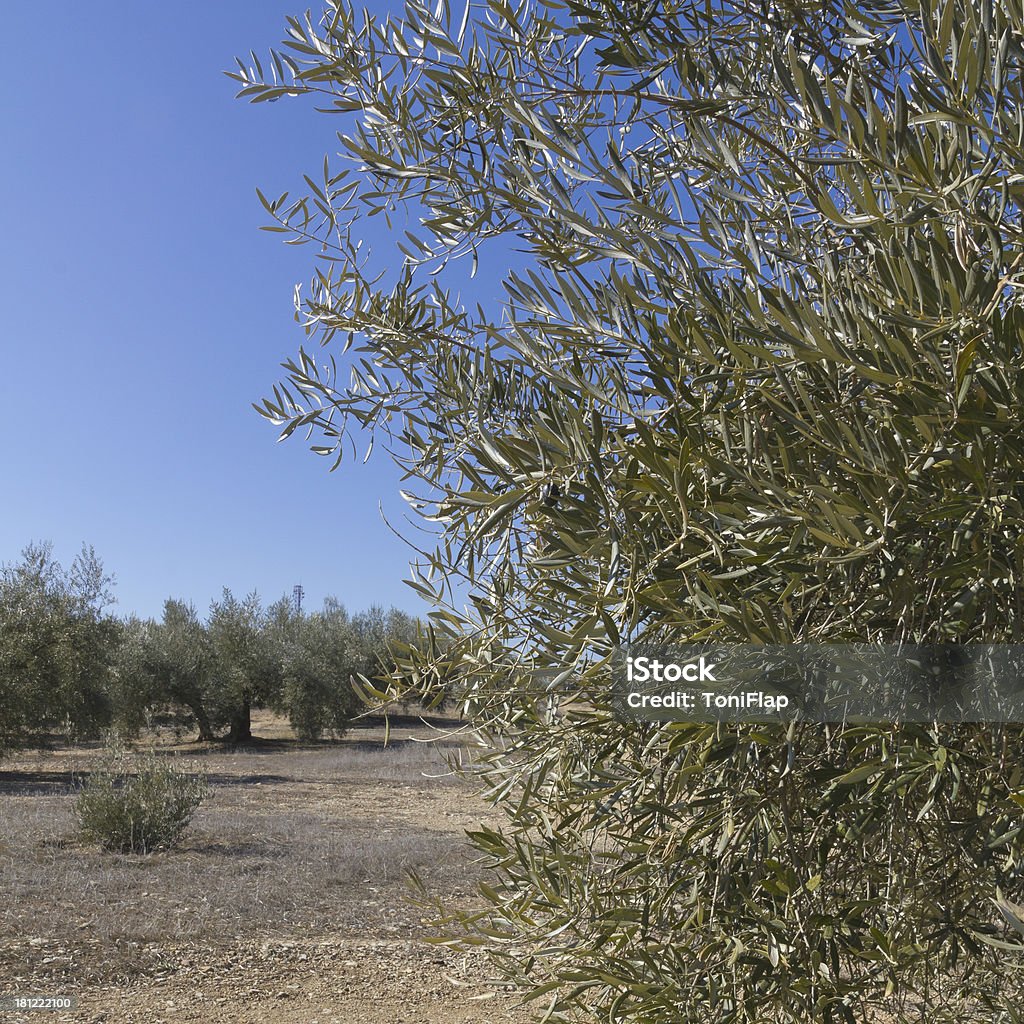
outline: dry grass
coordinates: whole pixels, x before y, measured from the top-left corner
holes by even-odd
[[[337,934],[422,933],[419,911],[402,900],[405,874],[413,868],[442,891],[460,891],[471,871],[460,826],[474,824],[471,789],[451,775],[444,762],[446,746],[413,742],[402,728],[384,748],[382,730],[363,728],[338,743],[304,746],[273,736],[250,749],[187,748],[190,766],[206,775],[212,790],[177,849],[144,855],[107,854],[77,839],[73,808],[75,778],[99,758],[100,750],[40,754],[4,765],[0,775],[0,892],[0,935],[64,943],[83,937],[104,943],[275,936],[324,930]]]

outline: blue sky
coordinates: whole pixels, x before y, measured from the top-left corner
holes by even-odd
[[[267,221],[254,192],[302,191],[302,173],[316,174],[326,152],[335,153],[337,121],[301,99],[254,106],[233,97],[238,86],[222,73],[251,48],[262,54],[284,34],[285,16],[305,10],[284,0],[221,0],[160,5],[104,2],[47,4],[5,3],[0,166],[0,480],[0,563],[14,560],[28,541],[51,540],[58,559],[69,564],[83,542],[91,544],[117,578],[118,612],[157,616],[167,596],[185,598],[203,611],[224,585],[241,594],[256,588],[268,602],[302,582],[309,607],[333,593],[352,609],[378,602],[424,612],[417,596],[402,583],[410,553],[382,521],[379,504],[395,523],[404,515],[397,473],[384,457],[327,472],[328,463],[309,453],[301,439],[275,445],[276,431],[250,408],[280,377],[279,362],[296,351],[304,335],[293,319],[292,290],[311,276],[313,250],[282,245],[281,237],[257,229]]]

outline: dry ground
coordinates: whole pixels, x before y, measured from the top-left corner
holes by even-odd
[[[160,747],[206,775],[212,788],[179,849],[142,856],[108,854],[77,840],[72,810],[74,781],[96,764],[102,750],[77,748],[23,754],[0,763],[0,995],[70,995],[78,999],[75,1012],[0,1013],[0,1021],[41,1023],[62,1021],[159,1024],[172,1021],[249,1022],[256,1024],[504,1024],[528,1015],[487,979],[483,961],[427,943],[429,911],[407,902],[406,871],[416,869],[430,892],[462,906],[472,904],[476,872],[463,832],[487,819],[488,810],[469,785],[446,772],[444,752],[458,749],[469,737],[428,744],[417,742],[438,734],[410,719],[393,720],[387,749],[380,724],[354,730],[337,744],[299,745],[282,724],[265,715],[253,723],[260,742],[243,749],[163,741]]]

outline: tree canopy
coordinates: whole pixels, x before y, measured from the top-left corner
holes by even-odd
[[[718,3],[597,0],[490,0],[458,9],[409,0],[400,16],[376,18],[334,0],[321,21],[290,19],[285,46],[233,74],[252,101],[308,94],[339,119],[339,151],[299,196],[262,197],[273,230],[317,248],[316,278],[296,309],[310,338],[259,410],[287,434],[307,429],[335,466],[355,425],[382,440],[413,482],[408,500],[435,534],[410,583],[434,602],[431,644],[470,678],[478,719],[502,739],[488,767],[492,793],[508,806],[508,826],[475,836],[503,878],[486,912],[466,923],[531,995],[551,1003],[549,1020],[854,1021],[886,1009],[898,1020],[1008,1020],[1023,992],[993,948],[1006,936],[990,898],[1021,890],[1022,770],[1007,756],[1022,740],[1020,727],[656,727],[618,722],[601,694],[611,649],[627,640],[858,641],[1018,641],[1021,631],[1024,201],[1024,11],[1009,0]],[[559,717],[540,713],[527,685],[542,668],[588,693]],[[501,278],[500,301],[466,301],[479,271]],[[452,600],[459,577],[470,587],[467,609]]]
[[[29,736],[62,731],[77,737],[94,737],[110,722],[112,710],[108,694],[113,652],[119,639],[119,623],[104,610],[112,601],[111,580],[92,548],[85,545],[68,570],[60,565],[48,544],[31,544],[25,548],[20,561],[0,566],[0,751],[23,742]]]

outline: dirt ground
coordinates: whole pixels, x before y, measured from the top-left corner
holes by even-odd
[[[484,959],[431,943],[430,909],[410,903],[406,875],[414,869],[430,893],[454,905],[472,906],[479,872],[463,834],[491,815],[471,786],[447,773],[443,756],[472,742],[465,734],[425,745],[440,734],[408,718],[393,720],[387,749],[379,723],[356,729],[335,744],[299,745],[283,724],[263,715],[253,725],[260,742],[241,749],[167,741],[156,748],[206,776],[212,789],[178,849],[141,856],[105,853],[77,838],[73,807],[75,788],[103,754],[97,747],[28,752],[0,763],[0,996],[74,996],[73,1012],[0,1010],[0,1021],[134,1024],[188,1021],[319,1024],[502,1024],[530,1017],[488,974]]]

